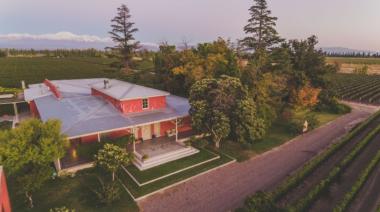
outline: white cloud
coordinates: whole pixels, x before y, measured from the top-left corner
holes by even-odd
[[[40,34],[19,33],[1,34],[0,35],[0,40],[28,40],[26,39],[33,40],[42,40],[61,41],[66,41],[87,42],[94,42],[107,43],[112,42],[110,38],[103,38],[93,35],[79,35],[69,32],[56,32],[58,33]]]

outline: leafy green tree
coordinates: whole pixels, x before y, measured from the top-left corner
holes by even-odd
[[[281,42],[282,40],[279,36],[275,28],[277,18],[272,16],[271,17],[271,12],[268,8],[266,0],[254,0],[254,5],[249,9],[251,17],[248,21],[248,23],[244,28],[245,32],[248,36],[241,41],[244,46],[250,50],[254,50],[255,54],[254,55],[259,66],[261,66],[265,63],[266,53],[268,49]]]
[[[134,51],[139,48],[139,42],[136,41],[133,34],[139,30],[133,27],[135,23],[130,20],[131,18],[130,11],[126,5],[122,4],[117,10],[117,15],[111,20],[112,24],[112,29],[109,33],[112,39],[116,46],[112,47],[108,47],[116,54],[117,57],[121,57],[122,61],[123,61],[125,70],[129,72],[131,61],[133,57]]]
[[[53,174],[53,170],[50,166],[52,162],[64,156],[67,143],[66,137],[60,133],[61,125],[59,121],[55,120],[49,120],[45,122],[35,119],[31,119],[21,123],[20,126],[14,129],[5,131],[0,131],[0,162],[11,176],[17,183],[18,190],[24,193],[31,208],[33,205],[32,193],[39,189],[49,178]]]
[[[220,146],[220,142],[228,136],[230,132],[230,127],[229,123],[230,121],[226,115],[216,109],[212,109],[208,107],[205,101],[192,102],[192,107],[190,112],[192,115],[193,128],[197,131],[203,133],[211,135],[211,138],[217,148],[221,147]]]
[[[133,155],[128,153],[123,149],[115,145],[111,144],[105,144],[103,148],[99,150],[97,154],[95,156],[95,163],[96,165],[105,169],[110,172],[111,172],[112,176],[112,181],[116,180],[115,179],[115,174],[117,170],[121,168],[122,165],[126,165],[132,161],[133,157],[132,158]]]
[[[257,117],[254,103],[248,94],[247,89],[243,86],[238,78],[223,76],[219,79],[204,79],[196,82],[191,88],[189,101],[191,106],[190,113],[192,120],[192,124],[194,129],[201,133],[210,134],[216,145],[219,146],[220,141],[230,136],[240,142],[252,142],[261,138],[265,131],[263,120]]]
[[[31,119],[21,123],[17,128],[7,131],[0,131],[0,163],[6,168],[8,173],[11,174],[21,169],[28,164],[34,164],[43,165],[48,164],[64,156],[66,147],[68,143],[67,138],[61,134],[61,123],[57,120],[49,120],[45,122],[35,119]]]

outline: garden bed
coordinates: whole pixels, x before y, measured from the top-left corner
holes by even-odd
[[[121,199],[107,206],[101,205],[93,192],[93,190],[98,188],[97,176],[102,175],[94,169],[87,170],[78,172],[75,177],[64,177],[49,181],[37,192],[33,195],[35,207],[32,209],[28,209],[24,200],[25,199],[23,194],[17,194],[13,183],[10,179],[9,185],[12,207],[13,211],[26,211],[33,212],[48,211],[52,208],[61,207],[65,206],[79,212],[83,212],[102,211],[106,212],[117,211],[137,211],[139,210],[136,204],[127,192],[123,188],[120,183]],[[112,179],[107,174],[107,179]]]

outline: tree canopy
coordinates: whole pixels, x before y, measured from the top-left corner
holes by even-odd
[[[283,40],[279,36],[275,28],[277,19],[277,17],[271,16],[271,12],[268,8],[266,0],[254,0],[254,5],[250,7],[249,11],[251,16],[249,20],[248,19],[248,24],[244,28],[244,30],[247,35],[241,42],[241,44],[250,50],[254,50],[257,60],[262,60],[262,54],[265,54],[268,49],[281,42]],[[262,61],[258,61],[259,63]]]
[[[126,165],[132,161],[132,154],[127,153],[125,150],[115,145],[111,144],[105,144],[103,148],[99,150],[97,154],[95,156],[95,164],[111,172],[112,176],[112,181],[116,180],[115,179],[115,172],[119,169],[120,169],[122,165]]]
[[[61,134],[61,123],[57,120],[49,120],[45,122],[35,119],[31,119],[21,123],[17,128],[10,130],[0,131],[0,162],[5,168],[8,174],[17,181],[18,191],[24,193],[29,203],[29,207],[33,207],[32,193],[41,187],[53,174],[51,163],[64,156],[67,140],[65,136]]]
[[[257,117],[255,104],[248,94],[247,89],[243,86],[238,78],[226,76],[222,76],[218,79],[215,78],[199,80],[191,88],[189,101],[191,106],[190,113],[192,117],[193,128],[201,133],[210,134],[213,141],[214,141],[217,147],[221,141],[229,136],[230,136],[240,142],[244,143],[246,142],[251,143],[256,140],[261,138],[265,133],[265,129],[263,120]]]

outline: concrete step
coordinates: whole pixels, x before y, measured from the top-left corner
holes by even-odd
[[[147,160],[143,161],[139,159],[135,159],[133,163],[140,170],[144,170],[170,162],[185,157],[195,154],[199,152],[200,151],[192,147],[187,147],[182,149],[168,153],[154,157],[146,159]]]

